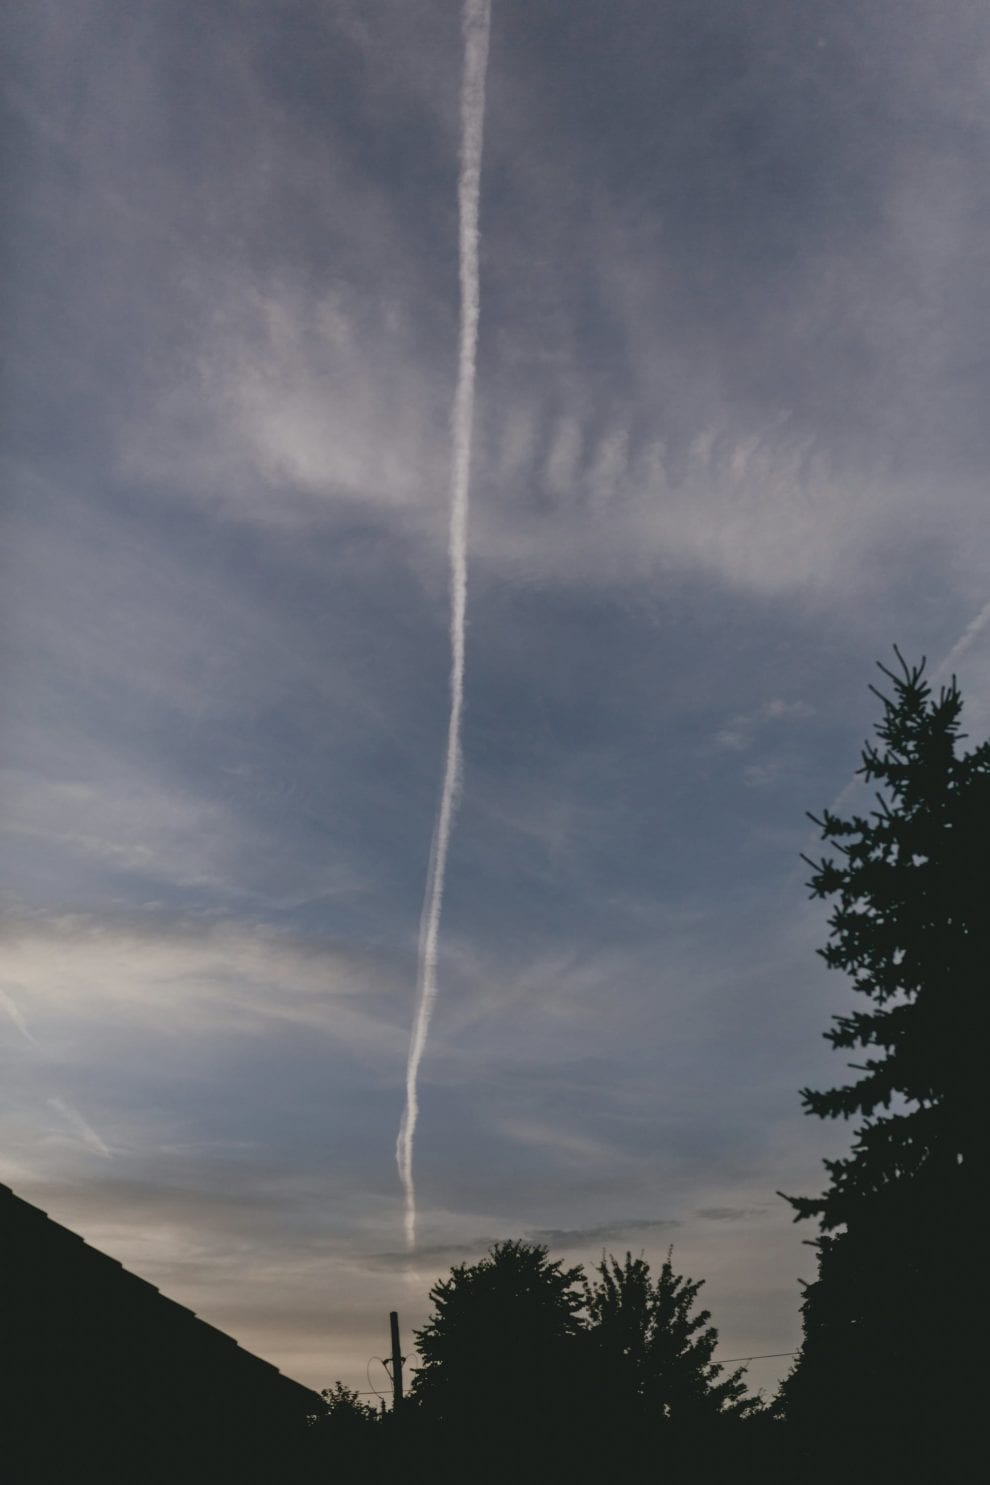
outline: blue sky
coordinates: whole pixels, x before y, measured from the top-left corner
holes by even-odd
[[[448,417],[456,369],[460,7],[454,0],[39,0],[7,18],[2,791],[6,858],[0,1020],[0,1178],[306,1383],[361,1385],[395,1307],[408,1327],[425,1319],[425,1283],[493,1238],[539,1232],[572,1262],[628,1246],[703,1278],[727,1357],[798,1344],[800,1286],[813,1261],[776,1190],[812,1191],[849,1134],[802,1118],[797,1088],[840,1075],[819,1033],[849,995],[815,958],[826,914],[807,900],[799,853],[815,840],[805,816],[845,790],[877,708],[866,687],[890,646],[956,664],[974,737],[989,727],[986,353],[990,18],[970,0],[759,1],[493,0],[481,203],[481,318],[470,520],[464,790],[451,847],[440,951],[440,997],[420,1087],[420,1278],[405,1265],[394,1151],[416,979],[416,936],[446,732]],[[786,1361],[749,1371],[769,1389]]]

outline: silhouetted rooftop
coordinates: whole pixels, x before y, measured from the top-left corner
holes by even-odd
[[[307,1416],[320,1406],[320,1398],[160,1291],[0,1184],[0,1346],[5,1448],[9,1460],[11,1439],[18,1456],[17,1485],[86,1473],[104,1481],[209,1481],[287,1478],[286,1465]]]

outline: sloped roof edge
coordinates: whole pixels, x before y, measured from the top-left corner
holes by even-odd
[[[0,1182],[0,1236],[4,1227],[22,1224],[45,1224],[44,1233],[49,1240],[84,1249],[87,1261],[100,1266],[112,1266],[128,1286],[138,1286],[146,1292],[149,1303],[164,1307],[163,1312],[185,1324],[195,1326],[197,1339],[206,1339],[224,1349],[232,1347],[241,1363],[263,1369],[287,1391],[291,1389],[300,1405],[305,1403],[312,1409],[319,1407],[322,1401],[318,1393],[282,1373],[275,1365],[243,1347],[236,1339],[200,1317],[194,1311],[163,1294],[158,1287],[126,1268],[120,1261],[87,1243],[82,1236],[59,1223],[42,1209],[17,1196],[10,1187]]]

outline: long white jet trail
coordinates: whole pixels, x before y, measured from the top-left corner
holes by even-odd
[[[478,265],[480,184],[486,76],[490,24],[490,0],[465,0],[463,12],[464,62],[461,103],[462,131],[458,191],[459,227],[460,334],[457,384],[451,414],[451,472],[449,546],[450,578],[450,707],[443,781],[431,848],[420,926],[417,998],[406,1071],[406,1100],[397,1139],[396,1158],[405,1197],[405,1238],[411,1252],[416,1243],[416,1203],[413,1170],[414,1139],[418,1115],[418,1076],[437,993],[437,949],[450,835],[461,781],[461,729],[463,709],[467,583],[467,525],[480,299]]]

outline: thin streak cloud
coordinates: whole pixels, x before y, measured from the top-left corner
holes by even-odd
[[[6,1013],[13,1024],[24,1039],[29,1045],[38,1046],[38,1042],[29,1029],[27,1022],[14,1000],[6,991],[0,988],[0,1005]]]
[[[112,1158],[112,1151],[98,1133],[78,1111],[64,1100],[57,1097],[50,1097],[47,1101],[48,1105],[58,1113],[76,1136],[88,1149],[106,1158]]]
[[[451,593],[450,636],[451,649],[450,704],[443,782],[431,847],[420,932],[417,995],[406,1075],[406,1100],[398,1135],[396,1156],[405,1199],[405,1235],[408,1248],[414,1251],[416,1238],[416,1200],[413,1167],[414,1140],[418,1116],[418,1077],[437,993],[437,952],[449,843],[461,780],[467,586],[467,528],[480,302],[478,269],[480,178],[490,15],[490,0],[466,0],[463,15],[465,46],[462,104],[462,142],[459,184],[461,325],[457,383],[451,421],[452,455],[449,550]]]

